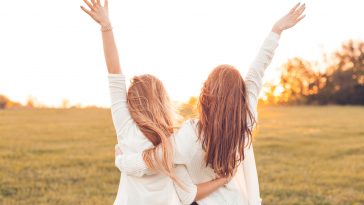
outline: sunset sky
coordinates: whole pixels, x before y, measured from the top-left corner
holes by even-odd
[[[129,79],[134,75],[146,73],[154,74],[164,82],[172,99],[178,101],[184,101],[193,95],[198,95],[202,83],[213,68],[220,64],[231,64],[239,68],[244,75],[259,48],[275,21],[299,1],[287,0],[188,0],[181,1],[171,0],[109,0],[111,21],[113,25],[123,70]],[[35,97],[41,103],[52,106],[59,106],[63,99],[68,99],[73,104],[109,106],[109,93],[107,83],[107,74],[102,49],[101,35],[97,24],[88,16],[82,12],[79,6],[83,4],[82,0],[64,0],[60,1],[48,0],[10,0],[1,2],[0,21],[1,28],[0,37],[0,93],[24,104],[29,96]],[[306,18],[297,27],[284,33],[274,59],[266,75],[266,80],[275,80],[279,74],[279,66],[286,62],[288,58],[299,56],[308,60],[320,60],[324,52],[330,53],[340,47],[341,43],[350,39],[364,40],[364,0],[304,0],[307,5]]]

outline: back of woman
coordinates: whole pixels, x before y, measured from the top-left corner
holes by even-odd
[[[175,153],[173,162],[185,166],[193,182],[199,183],[219,177],[235,175],[232,181],[224,187],[222,187],[204,199],[196,202],[201,205],[218,205],[222,204],[231,205],[261,205],[258,179],[252,143],[252,133],[257,121],[257,107],[259,94],[262,88],[264,72],[271,62],[282,31],[292,27],[304,18],[303,13],[306,5],[297,4],[293,9],[273,26],[272,31],[265,40],[256,58],[249,69],[247,76],[244,81],[238,70],[229,65],[221,65],[213,70],[204,84],[199,99],[199,121],[187,121],[174,136],[173,144]],[[131,157],[124,157],[121,166],[128,169],[130,174],[136,174],[135,170],[138,170],[138,174],[147,172],[148,168],[141,160],[134,164],[139,156],[135,155]]]
[[[176,146],[176,153],[175,162],[181,163],[185,164],[186,168],[193,183],[197,184],[212,180],[218,177],[215,172],[210,166],[206,166],[205,158],[207,153],[202,149],[202,144],[197,134],[198,132],[198,120],[187,120],[175,136],[176,144],[180,145],[184,143],[189,144],[195,144],[188,150],[189,156],[186,156],[186,149],[184,146],[181,151],[181,146]],[[198,201],[198,205],[218,205],[222,204],[235,205],[247,205],[247,197],[246,192],[243,196],[242,194],[245,187],[239,187],[240,182],[236,181],[238,174],[244,177],[244,175],[241,175],[243,170],[239,168],[240,170],[234,178],[225,186],[221,187],[217,190],[205,198]],[[189,158],[191,160],[184,160]]]
[[[225,175],[232,175],[237,167],[240,175],[244,175],[245,180],[245,184],[239,185],[237,180],[233,179],[228,185],[219,189],[197,203],[203,205],[236,204],[245,205],[248,200],[250,204],[256,204],[260,203],[259,187],[253,150],[246,147],[251,144],[251,135],[253,124],[256,120],[256,108],[258,97],[262,84],[262,79],[264,71],[269,64],[278,45],[279,35],[272,32],[268,36],[264,42],[262,47],[251,67],[244,82],[239,72],[234,67],[227,65],[223,65],[219,66],[213,70],[204,84],[199,99],[199,120],[188,120],[178,131],[173,137],[174,157],[173,163],[185,165],[191,178],[194,183],[201,183]],[[134,164],[139,156],[135,155],[132,157],[124,157],[124,161],[118,165],[129,171],[127,174],[132,175],[139,174],[140,170],[148,171],[148,167],[141,161],[137,162],[140,167]],[[245,154],[248,150],[251,154]],[[241,195],[243,194],[245,189],[246,195]],[[238,99],[240,102],[233,102]]]
[[[131,154],[140,152],[154,147],[152,141],[148,139],[137,124],[129,110],[129,109],[134,110],[128,104],[128,95],[135,90],[134,84],[146,83],[148,87],[147,80],[142,81],[145,78],[156,80],[151,76],[141,76],[135,77],[133,83],[129,89],[129,93],[126,92],[125,76],[121,74],[109,74],[109,84],[111,100],[111,108],[113,121],[117,136],[118,142],[118,146],[122,148],[127,153]],[[180,204],[179,199],[174,187],[173,180],[161,172],[153,175],[141,177],[129,176],[124,173],[121,173],[121,180],[119,186],[118,193],[114,204],[120,205],[149,204],[153,205],[172,204]]]

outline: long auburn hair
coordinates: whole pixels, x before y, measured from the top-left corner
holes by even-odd
[[[132,80],[127,96],[127,100],[128,108],[132,118],[136,123],[138,127],[144,135],[154,146],[154,147],[143,152],[143,159],[148,167],[154,170],[158,169],[161,170],[175,181],[177,181],[173,171],[173,148],[168,138],[171,136],[174,131],[173,112],[169,97],[161,81],[152,75],[147,74],[145,75],[135,76]],[[157,145],[160,145],[162,156],[158,152]]]
[[[245,146],[250,145],[252,137],[252,126],[255,122],[254,117],[248,106],[247,97],[247,93],[245,83],[239,71],[232,66],[228,65],[220,65],[211,72],[204,84],[199,98],[198,107],[199,112],[198,133],[199,138],[202,143],[202,147],[206,153],[205,158],[207,167],[209,164],[218,176],[231,176],[235,169],[244,158],[244,150]]]

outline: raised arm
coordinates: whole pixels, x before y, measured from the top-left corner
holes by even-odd
[[[252,64],[248,72],[246,79],[246,84],[250,107],[253,113],[255,113],[256,108],[258,101],[259,94],[263,86],[262,79],[263,78],[265,69],[268,67],[274,55],[274,50],[278,47],[278,43],[280,36],[283,31],[293,27],[306,16],[303,13],[305,9],[305,4],[302,5],[299,3],[289,11],[289,13],[285,15],[274,24],[271,31],[272,31],[265,40],[258,54]]]
[[[256,114],[256,109],[260,92],[262,88],[263,84],[263,78],[265,69],[268,67],[273,57],[275,49],[278,47],[279,36],[277,33],[271,32],[265,40],[262,45],[259,52],[255,59],[251,65],[245,80],[248,99],[249,107],[254,114]]]
[[[108,0],[104,0],[104,5],[101,5],[100,0],[84,0],[85,4],[88,6],[89,10],[82,6],[81,5],[81,9],[97,22],[101,27],[102,38],[104,51],[104,55],[109,75],[108,77],[109,81],[109,85],[111,101],[111,108],[113,121],[116,132],[118,137],[118,142],[122,137],[122,131],[125,126],[125,124],[131,117],[128,110],[126,100],[126,93],[125,76],[121,74],[121,70],[117,48],[115,42],[111,25],[108,15]]]
[[[109,18],[108,9],[108,0],[104,0],[104,4],[102,7],[100,0],[83,0],[89,8],[89,10],[81,6],[81,9],[86,13],[99,24],[100,24],[101,28],[102,38],[103,42],[104,54],[108,71],[111,74],[117,74],[121,73],[121,69],[119,59],[118,53],[112,29],[111,22]]]
[[[262,87],[262,80],[265,70],[268,66],[273,58],[274,52],[278,45],[279,38],[281,34],[284,30],[288,29],[294,26],[306,16],[303,13],[305,9],[305,5],[298,4],[293,8],[291,9],[289,13],[284,16],[273,25],[272,31],[266,39],[263,44],[255,60],[251,66],[249,70],[248,74],[246,78],[246,83],[250,106],[251,111],[256,115],[256,110],[259,94]],[[244,179],[249,202],[249,204],[256,205],[260,205],[261,203],[258,178],[254,154],[253,145],[245,150],[245,158],[243,163]]]

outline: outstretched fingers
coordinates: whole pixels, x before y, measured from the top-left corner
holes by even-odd
[[[297,9],[295,14],[299,16],[301,16],[301,14],[305,11],[306,7],[304,3],[303,5],[302,5]]]
[[[108,8],[108,0],[105,0],[104,3],[104,7]]]
[[[91,11],[88,10],[82,6],[80,6],[83,11],[92,17],[92,15]]]
[[[303,19],[304,19],[306,15],[303,15],[304,12],[306,8],[305,4],[304,4],[300,6],[296,9],[296,10],[293,16],[294,24],[295,25]]]
[[[83,0],[90,9],[93,10],[93,5],[87,0]]]
[[[300,5],[301,3],[297,3],[290,11],[289,13],[293,14],[293,12],[294,14],[296,10]]]
[[[306,17],[306,15],[304,15],[300,17],[296,20],[296,24]]]

